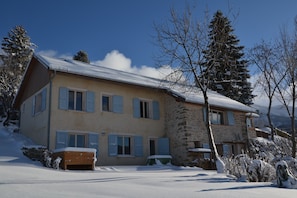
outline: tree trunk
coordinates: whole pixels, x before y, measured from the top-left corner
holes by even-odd
[[[220,173],[224,173],[225,165],[223,161],[221,159],[218,153],[215,143],[214,137],[213,135],[211,123],[209,118],[210,112],[210,106],[208,102],[208,97],[206,93],[202,93],[204,94],[205,105],[206,111],[205,119],[206,117],[206,126],[208,134],[209,140],[209,144],[211,149],[214,153],[214,159],[216,163],[217,172]]]
[[[292,94],[294,99],[292,101],[292,111],[291,120],[291,124],[292,136],[291,134],[292,142],[292,157],[295,158],[296,156],[296,146],[295,131],[295,101],[296,89],[295,91],[296,86],[293,82],[293,91],[292,89],[293,94]]]
[[[271,129],[271,138],[273,142],[274,140],[274,127],[272,123],[271,116],[270,117],[272,102],[272,98],[270,98],[269,101],[269,103],[267,115],[268,120],[270,129]]]

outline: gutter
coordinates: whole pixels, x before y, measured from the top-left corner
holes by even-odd
[[[47,148],[50,149],[50,139],[51,123],[51,111],[52,95],[52,82],[54,78],[56,75],[56,70],[53,70],[54,74],[53,72],[53,75],[50,76],[49,91],[49,101],[48,105],[49,103],[48,108],[48,123],[47,121],[48,125],[47,144]]]

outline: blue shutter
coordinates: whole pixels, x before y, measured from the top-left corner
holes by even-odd
[[[61,131],[57,131],[56,134],[56,149],[63,148],[67,147],[68,145],[68,133],[66,132]]]
[[[46,108],[46,102],[47,88],[46,88],[42,90],[42,96],[41,107],[41,111],[44,111]]]
[[[140,118],[140,100],[137,98],[133,98],[133,116],[136,118]]]
[[[118,153],[117,152],[118,143],[117,142],[117,135],[109,135],[108,138],[108,150],[109,156],[117,156]]]
[[[152,105],[153,103],[153,119],[155,120],[159,120],[160,119],[160,115],[159,102],[157,101],[153,101]]]
[[[135,136],[134,139],[134,153],[136,157],[140,157],[143,156],[143,137],[141,136]]]
[[[86,94],[86,111],[89,112],[94,112],[95,110],[95,93],[91,91],[87,91]]]
[[[59,90],[59,109],[65,110],[69,109],[68,108],[69,94],[68,89],[64,87],[60,87]]]
[[[99,148],[99,135],[95,133],[89,133],[88,136],[88,146],[89,148],[93,148],[96,149],[97,152],[96,153],[97,157],[99,154],[98,150]]]
[[[118,113],[123,113],[123,96],[115,95],[112,97],[112,99],[113,105],[112,103],[113,108],[113,112]]]
[[[169,139],[167,138],[159,138],[158,141],[158,154],[161,155],[168,155],[170,154],[169,149]]]
[[[234,115],[232,111],[228,111],[227,114],[228,120],[228,124],[231,125],[235,125]]]

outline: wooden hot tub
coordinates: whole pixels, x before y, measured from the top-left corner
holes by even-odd
[[[53,151],[52,159],[54,160],[58,158],[59,157],[61,158],[60,167],[61,168],[65,170],[67,169],[84,170],[94,170],[96,161],[97,161],[96,154],[96,149],[88,148],[67,147],[61,149],[57,149]]]

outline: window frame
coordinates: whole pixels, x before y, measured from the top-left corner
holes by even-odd
[[[133,145],[133,136],[123,135],[117,135],[117,155],[120,156],[132,156],[132,151],[134,150]],[[129,149],[127,153],[126,152],[126,148],[127,150],[125,143],[126,143],[125,140],[128,139],[128,144],[129,142],[128,149]],[[119,138],[120,139],[122,139],[121,146],[120,143]]]
[[[152,101],[147,99],[141,99],[140,97],[139,101],[140,111],[140,118],[142,118],[151,119],[152,117]]]
[[[88,139],[87,134],[81,133],[70,133],[72,132],[68,133],[68,138],[67,147],[71,147],[82,148],[86,148],[87,146],[87,141]],[[81,147],[82,146],[78,146],[78,136],[80,136],[84,137],[83,146]],[[71,140],[71,136],[74,136],[75,140],[74,138],[74,144],[75,142],[74,146],[70,145]]]
[[[38,93],[34,96],[34,115],[38,114],[38,113],[42,112],[42,91]]]
[[[75,89],[68,89],[68,110],[77,111],[85,111],[85,103],[86,103],[85,99],[86,91]],[[71,94],[69,93],[73,92],[73,107],[70,106]],[[78,93],[81,93],[80,102],[80,106],[78,109]]]
[[[223,111],[215,110],[211,110],[210,113],[210,118],[211,124],[218,125],[223,125],[225,124],[224,117],[224,113]]]
[[[103,93],[101,96],[101,110],[105,112],[111,112],[113,111],[112,102],[112,96],[111,94],[107,94]],[[102,103],[104,102],[103,98],[108,98],[108,105],[107,103],[108,107],[107,108],[109,109],[105,110],[104,106],[106,106]]]
[[[47,94],[47,88],[44,88],[38,92],[33,96],[32,103],[32,116],[35,116],[41,113],[46,110]],[[22,107],[24,108],[23,110],[25,111],[25,105]]]

